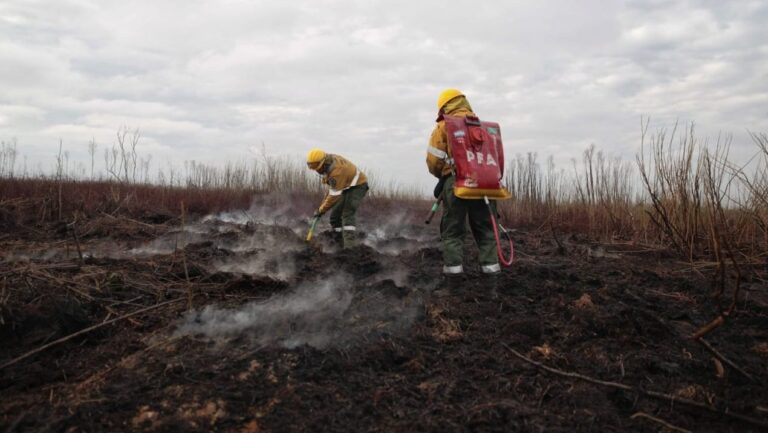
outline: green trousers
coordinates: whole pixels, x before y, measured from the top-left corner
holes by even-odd
[[[367,184],[360,185],[344,190],[340,199],[333,207],[330,212],[330,222],[332,227],[335,232],[339,233],[344,248],[349,248],[355,246],[357,242],[356,229],[356,213],[359,206],[369,189]]]
[[[443,190],[443,211],[440,228],[443,251],[444,271],[451,273],[459,272],[462,265],[464,240],[466,234],[467,218],[469,219],[469,226],[479,250],[479,260],[484,272],[489,268],[498,268],[498,259],[496,251],[496,244],[492,224],[487,206],[483,200],[471,200],[458,198],[454,195],[453,188],[455,181],[454,176],[450,176],[445,182]],[[496,213],[496,206],[495,201],[491,201],[492,210]]]

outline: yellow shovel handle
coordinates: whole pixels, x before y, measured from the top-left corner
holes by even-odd
[[[312,221],[308,232],[306,238],[306,242],[310,242],[313,236],[314,231],[316,225],[318,221],[318,218],[314,217]]]

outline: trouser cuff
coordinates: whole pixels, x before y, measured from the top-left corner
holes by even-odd
[[[463,273],[463,267],[462,265],[450,266],[444,265],[443,268],[443,273],[446,274],[459,274]]]

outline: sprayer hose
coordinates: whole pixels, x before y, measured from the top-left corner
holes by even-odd
[[[486,203],[488,206],[490,216],[493,228],[496,244],[497,254],[501,263],[506,267],[510,266],[514,260],[514,245],[512,240],[506,230],[503,231],[509,243],[510,251],[509,259],[505,258],[502,250],[498,227],[496,219],[492,208],[486,197]]]

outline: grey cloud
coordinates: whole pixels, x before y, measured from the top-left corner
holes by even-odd
[[[141,128],[147,151],[158,152],[155,161],[193,159],[215,162],[252,157],[251,149],[265,143],[269,153],[301,156],[309,146],[324,146],[393,178],[426,186],[432,182],[424,167],[424,149],[434,121],[436,96],[443,87],[460,87],[481,116],[501,122],[509,155],[531,151],[558,155],[561,165],[581,153],[583,146],[592,142],[614,154],[632,158],[637,144],[639,117],[648,114],[665,126],[677,120],[697,120],[703,132],[768,130],[768,59],[767,1],[719,2],[706,0],[602,2],[480,2],[469,7],[445,2],[392,0],[386,3],[344,0],[281,3],[224,1],[119,2],[61,1],[53,4],[12,0],[0,6],[0,64],[13,66],[0,69],[0,139],[18,138],[20,151],[36,158],[52,158],[59,137],[79,155],[91,137],[108,147],[118,126]],[[745,149],[752,145],[745,139],[737,144]]]

